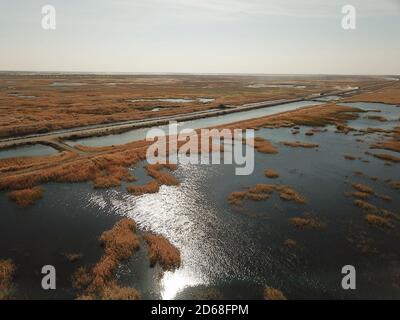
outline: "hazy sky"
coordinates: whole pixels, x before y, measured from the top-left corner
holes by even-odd
[[[0,0],[0,70],[138,72],[236,73],[301,73],[352,74],[400,74],[400,0],[147,0]],[[41,7],[49,3],[56,8],[57,29],[50,31],[41,28]],[[354,5],[357,10],[357,30],[344,30],[341,26],[342,15],[341,10],[344,4]]]

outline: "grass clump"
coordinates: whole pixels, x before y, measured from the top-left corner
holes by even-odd
[[[95,188],[105,188],[116,187],[120,186],[122,181],[131,182],[137,180],[130,173],[128,168],[119,166],[115,166],[117,167],[112,167],[108,168],[104,171],[97,173],[94,179],[94,184]]]
[[[357,199],[355,201],[354,199],[354,204],[360,208],[366,211],[371,212],[379,212],[379,208],[378,208],[374,205],[369,203],[363,200]]]
[[[291,201],[302,204],[306,202],[305,198],[292,188],[290,186],[274,184],[256,184],[255,186],[247,189],[247,191],[232,192],[228,197],[228,202],[233,205],[239,206],[243,200],[248,199],[255,201],[265,200],[270,198],[271,193],[277,192],[282,200]]]
[[[129,218],[124,218],[116,223],[112,229],[104,232],[101,236],[99,240],[104,249],[104,255],[96,265],[92,268],[93,280],[93,285],[96,287],[103,286],[111,276],[121,261],[130,257],[135,251],[139,249],[140,243],[138,236],[135,234],[136,230],[135,222]]]
[[[276,154],[278,153],[278,149],[274,146],[273,146],[271,142],[261,137],[255,137],[254,140],[254,147],[258,152],[268,154]]]
[[[165,168],[170,170],[173,171],[177,169],[177,166],[174,164],[160,164],[156,163],[158,164],[151,164],[144,166],[147,171],[149,176],[150,176],[155,179],[158,183],[162,185],[175,186],[179,185],[179,181],[173,176],[168,172],[160,171]]]
[[[353,192],[346,193],[346,196],[357,198],[357,199],[368,200],[370,196],[370,194],[368,193],[357,191]]]
[[[399,190],[400,188],[400,181],[391,181],[389,184],[390,187],[394,189]]]
[[[93,278],[89,271],[84,267],[79,267],[72,277],[72,284],[73,288],[77,289],[81,289],[85,288],[89,286],[93,279]]]
[[[294,142],[287,141],[283,141],[282,144],[289,147],[300,148],[298,147],[305,148],[315,148],[320,146],[317,144],[302,142],[298,141]]]
[[[127,189],[128,192],[134,194],[134,195],[138,195],[152,193],[157,193],[159,190],[160,186],[158,182],[154,180],[149,182],[144,185],[136,185],[128,186]]]
[[[279,174],[275,171],[271,169],[266,169],[264,172],[265,176],[269,178],[278,178],[279,176]]]
[[[294,217],[290,219],[291,222],[294,227],[301,229],[307,228],[314,229],[319,229],[325,227],[325,225],[316,217],[314,217],[308,214],[306,214],[300,217]]]
[[[104,248],[106,256],[110,256],[114,260],[120,261],[129,257],[133,254],[133,252],[139,249],[140,242],[138,236],[135,234],[136,230],[136,224],[132,219],[128,218],[124,218],[116,223],[112,229],[104,232],[100,238],[100,243]]]
[[[180,267],[181,263],[181,258],[180,251],[165,238],[162,236],[149,233],[143,236],[148,246],[148,255],[150,262],[150,264],[153,268],[158,262],[163,270],[172,270]]]
[[[249,189],[248,190],[246,194],[247,198],[254,201],[258,201],[265,200],[270,198],[270,195],[273,191],[274,190],[272,185],[264,184],[258,184],[253,187]]]
[[[244,200],[247,194],[247,192],[243,191],[236,191],[238,192],[233,192],[228,196],[228,200],[229,204],[236,206],[238,206],[240,205],[242,200]]]
[[[366,117],[367,119],[372,120],[383,122],[385,122],[388,120],[385,117],[376,115],[370,115]]]
[[[352,187],[356,190],[362,193],[370,194],[374,194],[374,193],[373,189],[366,185],[362,184],[352,184]]]
[[[362,209],[366,214],[365,218],[368,223],[375,226],[387,228],[394,228],[392,221],[399,221],[400,219],[398,215],[387,210],[376,206],[363,200],[358,199],[354,200],[354,204]]]
[[[10,260],[9,259],[7,260],[0,260],[0,300],[6,300],[11,299],[12,292],[12,281],[15,271],[15,267],[14,263]]]
[[[113,282],[111,282],[105,287],[104,288],[101,296],[102,300],[138,300],[140,299],[140,295],[138,291],[133,288],[124,287],[120,287],[114,280]]]
[[[311,129],[304,134],[307,136],[313,136],[315,133],[316,132],[312,129]]]
[[[82,254],[76,253],[65,253],[64,255],[67,260],[72,263],[79,261],[82,257]]]
[[[372,149],[384,149],[393,151],[398,152],[400,152],[400,140],[398,139],[394,139],[396,140],[389,140],[385,141],[372,145],[371,146]]]
[[[306,201],[306,199],[296,191],[292,188],[289,186],[282,185],[278,185],[275,187],[279,194],[280,198],[287,201],[292,201],[297,203],[304,204]]]
[[[12,191],[8,193],[8,198],[13,201],[15,202],[22,207],[26,207],[32,204],[36,201],[42,198],[43,194],[43,188],[39,187],[32,187],[34,188],[30,188]]]
[[[366,217],[367,222],[371,225],[374,225],[380,227],[389,228],[393,228],[393,225],[388,217],[372,214],[367,214]]]
[[[266,286],[264,290],[264,299],[267,300],[287,300],[287,299],[283,293],[279,290],[271,287]]]
[[[269,194],[273,192],[275,188],[275,186],[270,184],[257,184],[253,187],[248,189],[248,193],[260,194],[264,193]]]
[[[392,198],[390,196],[383,194],[376,194],[377,197],[387,202],[392,202]]]
[[[350,161],[356,160],[356,157],[349,155],[344,155],[344,158],[347,160],[352,160]]]
[[[400,157],[392,156],[394,155],[383,153],[379,153],[381,154],[373,154],[373,156],[377,158],[382,160],[391,162],[395,163],[399,163],[400,161]]]

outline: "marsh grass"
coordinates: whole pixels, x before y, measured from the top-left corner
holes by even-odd
[[[247,195],[247,192],[245,191],[239,191],[235,192],[232,192],[228,197],[228,203],[235,206],[240,206],[241,204],[241,200],[244,200]]]
[[[377,158],[381,160],[387,161],[395,163],[399,163],[400,161],[400,157],[395,156],[390,154],[382,153],[378,154],[371,154],[376,158]]]
[[[279,290],[271,287],[266,286],[264,290],[264,299],[267,300],[287,300],[287,299],[283,293]]]
[[[388,202],[392,202],[393,198],[392,200],[392,197],[389,196],[384,194],[376,194],[376,198],[377,197],[384,201]]]
[[[358,159],[356,157],[349,155],[344,155],[344,158],[347,160],[353,160],[351,161]]]
[[[390,187],[397,190],[400,190],[400,181],[390,181],[389,184]]]
[[[113,282],[111,282],[106,286],[104,288],[101,296],[102,300],[139,300],[141,297],[140,293],[135,289],[134,288],[122,287],[118,285],[114,280]]]
[[[280,198],[287,201],[292,201],[300,204],[304,204],[306,201],[305,197],[304,197],[291,187],[290,186],[280,185],[276,185],[276,189],[279,193]]]
[[[73,159],[78,157],[78,153],[68,151],[64,151],[53,155],[46,156],[28,157],[19,157],[0,159],[0,173],[9,173],[27,169],[42,165],[47,165],[53,163],[57,163],[68,160]]]
[[[72,284],[73,288],[80,290],[89,286],[93,279],[93,277],[88,270],[84,267],[79,267],[75,272],[72,277]]]
[[[366,111],[356,108],[345,106],[341,106],[333,104],[328,105],[321,105],[306,107],[256,119],[246,120],[223,126],[229,128],[237,128],[241,129],[250,128],[277,128],[301,126],[309,126],[315,128],[330,125],[343,126],[343,130],[346,132],[353,130],[345,125],[348,120],[353,120],[358,118],[358,114]]]
[[[384,149],[393,151],[398,152],[400,152],[400,140],[397,138],[398,139],[388,140],[374,144],[369,147],[372,149]]]
[[[309,214],[305,214],[302,216],[294,217],[290,219],[291,222],[294,227],[301,229],[309,228],[312,229],[320,229],[325,227],[326,225],[320,221],[317,217],[312,216]]]
[[[5,85],[0,90],[0,97],[2,101],[2,107],[0,111],[0,137],[13,136],[100,124],[105,124],[120,121],[145,119],[157,116],[166,116],[216,108],[223,106],[301,97],[321,91],[335,90],[335,86],[340,85],[344,79],[312,79],[293,80],[299,83],[307,82],[312,85],[303,89],[297,88],[270,88],[266,90],[247,87],[248,83],[256,79],[245,76],[182,76],[178,75],[148,76],[133,75],[124,77],[96,75],[87,76],[77,75],[57,76],[46,76],[46,80],[40,76],[0,75],[2,83],[12,79],[18,88],[18,94],[33,95],[40,97],[39,99],[22,99],[8,95],[12,92]],[[192,98],[193,102],[185,103],[150,101],[162,98],[172,98]],[[196,100],[203,97],[208,97],[216,99],[206,104]],[[67,87],[70,82],[84,82],[90,85]],[[48,84],[61,81],[67,83],[67,86],[52,86]],[[272,84],[276,81],[265,78],[261,81]],[[362,86],[364,81],[356,81],[357,85]],[[161,108],[156,113],[151,110],[157,107]],[[107,85],[112,81],[116,85]]]
[[[177,170],[177,166],[174,164],[149,164],[145,166],[145,168],[149,176],[153,178],[160,184],[171,186],[175,186],[179,185],[179,182],[171,173],[162,171],[162,169],[167,169],[171,171]]]
[[[277,192],[282,200],[288,201],[292,201],[303,205],[306,201],[305,197],[304,197],[291,187],[290,186],[275,184],[257,184],[254,186],[249,188],[245,191],[240,191],[232,192],[228,197],[228,202],[232,205],[236,206],[240,206],[243,200],[247,199],[255,201],[259,201],[269,199],[273,192]]]
[[[278,153],[278,149],[269,141],[261,137],[255,137],[254,140],[254,147],[258,152],[266,154],[276,154]]]
[[[386,117],[374,115],[370,115],[366,117],[367,119],[372,120],[383,122],[389,121],[385,118]]]
[[[15,273],[15,267],[14,263],[10,260],[0,260],[0,300],[7,300],[12,298],[12,280]]]
[[[279,174],[275,171],[271,169],[266,169],[264,172],[265,176],[269,178],[278,178],[279,176]]]
[[[154,267],[157,263],[161,266],[163,270],[172,270],[180,267],[181,263],[181,256],[179,250],[173,245],[164,237],[160,235],[150,234],[152,233],[148,233],[143,236],[148,246],[148,255],[151,267]]]
[[[145,194],[156,193],[159,191],[160,187],[159,183],[157,181],[153,180],[143,185],[132,185],[127,187],[127,191],[135,195],[140,195]]]
[[[376,206],[364,200],[358,199],[354,200],[354,204],[363,210],[366,214],[365,218],[368,223],[375,226],[387,228],[394,228],[394,221],[400,221],[399,215],[394,213],[390,211]],[[376,197],[380,198],[385,201],[391,201],[390,197],[383,195],[376,195]]]
[[[346,101],[365,102],[376,102],[392,104],[400,104],[400,85],[396,83],[396,85],[390,87],[377,90],[370,92],[362,93],[358,95],[356,95],[346,100]]]
[[[82,254],[76,253],[65,253],[64,255],[67,260],[72,263],[74,263],[80,260],[83,256]]]
[[[298,148],[316,148],[320,146],[317,144],[303,142],[297,141],[295,142],[283,141],[282,144],[289,147]]]
[[[308,130],[305,134],[307,136],[313,136],[314,135],[316,131],[312,128],[313,129]]]
[[[359,192],[366,194],[374,194],[374,190],[370,187],[366,185],[362,184],[358,183],[360,184],[352,184],[352,187]]]
[[[350,192],[345,194],[346,196],[351,197],[352,197],[364,200],[368,200],[372,194],[363,192],[357,191],[354,192]]]
[[[97,172],[94,180],[94,184],[95,188],[104,188],[115,187],[120,186],[122,181],[131,182],[135,181],[136,179],[130,172],[128,168],[120,166],[113,166],[107,168],[101,172]]]
[[[365,218],[370,225],[374,225],[379,227],[388,228],[393,228],[393,225],[388,217],[381,216],[373,214],[367,214]]]
[[[20,206],[23,207],[27,207],[43,197],[43,192],[44,192],[43,188],[39,187],[35,187],[31,188],[12,191],[7,194],[9,199],[15,202]]]
[[[73,288],[84,291],[77,299],[137,299],[141,296],[133,288],[120,288],[112,278],[112,277],[119,264],[124,260],[129,258],[134,252],[138,250],[140,246],[140,242],[139,238],[136,234],[136,224],[131,218],[124,218],[116,223],[112,229],[104,232],[100,237],[99,240],[104,249],[104,254],[98,262],[89,270],[83,267],[78,268],[72,278]]]
[[[364,201],[359,199],[355,199],[357,200],[354,200],[354,204],[360,208],[364,210],[369,212],[373,212],[377,213],[380,212],[380,209],[374,205],[369,203],[369,202]]]
[[[52,162],[44,168],[40,166],[34,168],[38,168],[29,172],[14,173],[5,177],[0,180],[0,190],[15,190],[31,188],[41,184],[50,182],[73,183],[93,181],[95,187],[106,187],[119,185],[121,181],[131,181],[135,178],[131,176],[127,168],[137,163],[145,158],[146,148],[149,143],[140,141],[114,148],[112,153],[84,156],[68,161],[62,159]]]

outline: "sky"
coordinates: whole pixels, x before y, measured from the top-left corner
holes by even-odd
[[[252,73],[275,74],[377,74],[400,75],[400,0],[81,0],[0,0],[0,70],[27,71],[111,72],[146,73]],[[356,8],[356,30],[346,30],[342,28],[342,7],[348,3]],[[42,7],[48,4],[53,5],[56,11],[56,30],[46,30],[42,28]]]

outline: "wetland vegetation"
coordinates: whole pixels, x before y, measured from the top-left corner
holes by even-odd
[[[229,129],[255,129],[255,141],[242,147],[255,149],[255,172],[247,177],[235,177],[232,165],[147,164],[145,154],[150,142],[142,139],[120,140],[116,133],[113,139],[122,143],[87,145],[59,139],[52,141],[68,149],[43,154],[10,152],[0,159],[0,235],[0,299],[33,299],[38,297],[53,298],[50,293],[39,293],[31,284],[37,280],[28,270],[46,264],[55,264],[60,270],[60,293],[56,298],[81,299],[165,299],[194,297],[238,298],[233,292],[241,292],[240,298],[282,300],[306,297],[329,298],[399,298],[399,285],[396,273],[400,265],[400,257],[396,249],[400,239],[399,197],[400,181],[399,168],[400,86],[397,82],[368,77],[328,77],[324,79],[293,77],[289,81],[267,76],[112,76],[70,75],[59,78],[2,74],[0,95],[3,117],[0,133],[4,138],[91,125],[151,117],[148,111],[162,105],[156,116],[172,115],[215,108],[219,105],[240,105],[263,101],[307,97],[318,92],[334,92],[336,86],[359,87],[361,91],[330,101],[285,110],[285,105],[276,106],[277,112],[250,116],[240,113],[230,122],[202,119],[193,126]],[[343,293],[334,283],[340,283],[340,268],[346,264],[364,265],[359,274],[360,288],[356,293]],[[49,246],[31,246],[32,236],[42,245],[55,237],[54,231],[62,234]],[[199,153],[224,151],[222,147],[204,150],[200,145]],[[13,93],[18,93],[35,98],[23,101]],[[30,230],[18,226],[26,219]],[[13,81],[12,88],[4,83]]]

